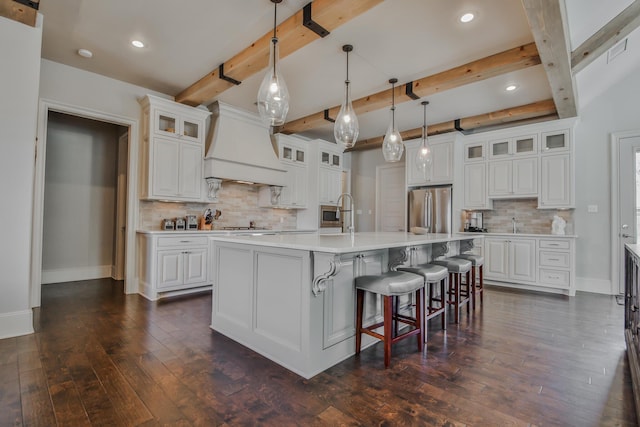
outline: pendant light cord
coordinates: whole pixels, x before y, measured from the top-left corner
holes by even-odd
[[[392,109],[391,107],[392,113],[392,129],[395,129],[395,83],[392,83]]]
[[[274,21],[273,32],[272,43],[274,44],[273,55],[273,73],[275,77],[276,71],[276,51],[275,46],[278,42],[277,35],[276,37],[277,21],[277,3],[274,2]]]
[[[424,114],[423,115],[423,120],[422,135],[423,142],[422,144],[424,148],[426,144],[427,133],[426,130],[426,104],[424,104],[423,107]]]

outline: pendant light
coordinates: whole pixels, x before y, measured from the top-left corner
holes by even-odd
[[[390,162],[398,162],[401,158],[404,150],[404,146],[401,135],[396,126],[395,121],[395,84],[399,80],[393,78],[388,81],[392,84],[392,97],[391,120],[383,141],[382,150],[385,161]]]
[[[426,177],[431,166],[432,160],[432,156],[431,149],[428,143],[427,138],[426,115],[426,106],[430,103],[427,101],[421,102],[424,111],[422,133],[422,144],[419,151],[415,161],[416,166],[418,170],[422,172],[424,177]]]
[[[334,136],[337,143],[342,144],[345,149],[352,148],[356,143],[359,131],[359,127],[358,120],[352,105],[350,89],[349,70],[349,54],[353,49],[353,45],[345,45],[341,48],[346,54],[346,69],[345,92],[345,97],[338,115],[335,121],[334,128]]]
[[[271,44],[268,70],[260,86],[257,97],[257,104],[259,113],[264,122],[271,126],[279,126],[284,124],[289,107],[289,94],[285,83],[277,66],[278,55],[278,38],[276,37],[277,19],[277,4],[282,2],[282,0],[271,0],[274,5],[274,23],[273,36],[271,40]]]

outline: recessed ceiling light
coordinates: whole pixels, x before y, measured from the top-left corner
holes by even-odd
[[[467,23],[473,20],[475,16],[474,15],[474,14],[469,12],[464,14],[460,17],[460,21],[464,23]]]
[[[133,40],[131,43],[134,47],[141,48],[145,47],[144,46],[144,43],[141,41],[137,40]]]
[[[87,49],[80,49],[77,51],[78,55],[79,55],[85,58],[91,58],[93,55],[91,51]]]
[[[513,84],[511,84],[507,86],[506,85],[505,90],[511,92],[509,91],[513,91],[517,89],[517,85]]]

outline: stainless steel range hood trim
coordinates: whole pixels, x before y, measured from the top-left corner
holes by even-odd
[[[264,124],[256,114],[216,101],[209,108],[212,112],[211,124],[207,138],[204,171],[205,177],[267,185],[285,186],[285,171],[280,163],[275,145],[268,126]]]

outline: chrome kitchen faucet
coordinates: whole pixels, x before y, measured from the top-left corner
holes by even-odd
[[[348,193],[342,193],[339,197],[336,203],[338,209],[337,213],[337,217],[339,217],[340,211],[340,203],[343,197],[344,196],[348,197],[351,203],[350,206],[350,210],[343,210],[343,212],[350,212],[350,224],[348,228],[350,232],[352,238],[354,237],[355,229],[355,206],[353,197]]]

